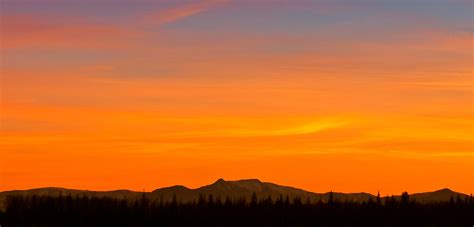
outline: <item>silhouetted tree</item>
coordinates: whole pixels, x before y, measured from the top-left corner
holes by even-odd
[[[457,194],[456,199],[456,204],[458,205],[462,205],[463,203],[463,202],[459,194]]]
[[[379,191],[377,192],[376,203],[379,207],[382,203],[380,195],[380,192]]]
[[[220,206],[222,205],[222,200],[220,195],[218,195],[215,200],[215,205]]]
[[[176,194],[173,194],[171,203],[171,207],[177,207],[178,206],[178,202],[177,199]]]
[[[208,197],[208,201],[207,201],[209,206],[213,206],[214,204],[214,199],[212,194],[209,194]]]
[[[335,201],[334,200],[334,196],[332,190],[329,192],[328,204],[330,205],[334,205]]]
[[[297,206],[301,206],[302,204],[301,198],[299,197],[294,197],[293,200],[293,205]]]
[[[367,201],[367,205],[368,204],[372,206],[374,205],[374,200],[373,202],[372,196],[369,196]]]
[[[256,194],[254,191],[251,197],[250,204],[252,206],[256,206],[258,201],[257,198]]]
[[[202,206],[206,204],[206,200],[203,194],[199,194],[198,201],[198,206]]]
[[[453,205],[455,204],[454,199],[453,195],[452,197],[451,195],[450,198],[449,202],[452,206]]]
[[[279,206],[282,206],[284,202],[283,197],[283,196],[284,195],[280,194],[278,199],[276,200],[275,204]]]
[[[284,200],[282,195],[273,203],[271,195],[265,199],[257,200],[256,192],[251,196],[249,204],[244,197],[227,197],[224,205],[219,205],[219,196],[200,201],[184,202],[174,195],[172,200],[164,203],[146,202],[151,197],[143,196],[130,200],[105,197],[71,196],[36,196],[10,196],[6,198],[5,211],[0,210],[0,225],[10,227],[57,226],[102,226],[215,226],[296,226],[403,226],[471,226],[474,220],[474,204],[470,201],[473,197],[465,198],[470,202],[454,202],[420,203],[414,200],[409,200],[408,193],[404,192],[400,200],[387,196],[384,203],[374,209],[369,200],[361,202],[344,201],[336,202],[330,192],[328,201],[321,200],[316,204],[309,204],[301,205],[301,197],[292,197],[293,202],[289,203],[289,196]],[[329,201],[334,201],[332,205],[328,207]]]
[[[285,199],[284,206],[287,207],[290,205],[290,202],[288,194]]]
[[[273,200],[271,196],[268,196],[266,200],[264,200],[264,204],[267,206],[269,206],[273,205]]]
[[[409,196],[409,195],[406,191],[402,193],[401,198],[401,204],[404,205],[408,205],[410,201]]]
[[[230,207],[232,204],[233,206],[232,201],[229,196],[227,196],[224,204],[225,207]]]

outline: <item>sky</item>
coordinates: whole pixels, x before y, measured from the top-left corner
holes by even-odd
[[[192,1],[130,0],[1,0],[0,5],[0,77],[0,191],[54,186],[59,187],[96,190],[130,189],[151,191],[157,188],[179,184],[194,188],[211,183],[220,178],[230,180],[254,178],[316,192],[338,191],[380,193],[384,195],[438,190],[445,187],[464,193],[474,193],[473,19],[471,0],[199,0]]]

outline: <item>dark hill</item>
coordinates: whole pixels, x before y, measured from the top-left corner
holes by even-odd
[[[168,202],[175,196],[179,202],[186,202],[197,201],[201,195],[207,198],[211,195],[215,198],[219,198],[223,201],[228,197],[233,199],[245,198],[248,202],[254,192],[258,199],[266,199],[270,196],[274,201],[282,196],[285,200],[287,196],[290,201],[298,197],[304,202],[308,201],[315,203],[321,200],[327,201],[330,193],[315,193],[291,187],[278,185],[273,183],[263,182],[257,179],[249,179],[233,181],[228,181],[220,179],[212,184],[198,188],[192,189],[182,186],[176,186],[161,188],[144,194],[153,202],[165,201]],[[120,199],[124,198],[133,201],[143,196],[143,192],[138,192],[126,190],[104,191],[93,191],[56,188],[42,188],[27,190],[19,190],[0,192],[0,209],[4,209],[5,198],[9,195],[40,195],[57,196],[62,195],[98,197],[110,197]],[[451,197],[465,199],[467,195],[447,189],[444,189],[432,192],[410,194],[410,198],[422,203],[426,203],[444,201],[449,201]],[[357,202],[366,201],[370,198],[375,200],[375,196],[367,193],[343,193],[333,192],[334,199],[342,201],[355,201]],[[395,196],[397,200],[401,196]]]

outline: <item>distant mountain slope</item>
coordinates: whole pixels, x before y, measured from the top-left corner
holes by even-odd
[[[15,196],[19,195],[24,196],[30,196],[34,195],[41,196],[60,196],[58,195],[66,196],[70,195],[74,197],[77,196],[86,196],[93,197],[91,196],[100,197],[109,197],[119,199],[125,198],[133,200],[141,196],[141,193],[128,190],[103,191],[96,191],[80,190],[60,188],[52,187],[46,188],[41,188],[26,190],[17,190],[0,192],[0,209],[4,209],[5,201],[8,196]]]
[[[320,195],[318,194],[290,187],[282,186],[271,183],[262,182],[256,179],[241,180],[235,181],[227,181],[220,179],[213,184],[194,189],[188,189],[182,186],[177,186],[169,188],[158,189],[150,193],[152,198],[171,198],[174,194],[181,202],[197,201],[201,195],[207,198],[210,194],[215,198],[219,197],[223,200],[228,197],[232,199],[245,198],[249,200],[254,192],[258,199],[265,199],[269,197],[275,200],[281,196],[285,198],[288,196],[291,200],[296,197],[298,197],[305,200],[309,198],[315,201]]]
[[[432,192],[421,193],[417,193],[410,195],[410,198],[417,200],[415,201],[424,202],[449,201],[451,197],[455,199],[459,196],[460,198],[464,200],[468,195],[452,191],[452,190],[445,188],[447,189],[444,189]]]
[[[0,209],[4,208],[6,197],[10,195],[42,195],[57,196],[62,195],[81,196],[110,197],[120,199],[125,198],[132,201],[142,197],[144,195],[153,202],[170,201],[175,197],[180,202],[186,202],[197,201],[201,195],[207,198],[211,195],[215,198],[219,198],[223,201],[228,197],[234,199],[245,198],[248,202],[254,192],[258,199],[265,199],[271,197],[274,201],[281,197],[284,199],[288,198],[291,202],[295,198],[300,198],[305,203],[308,199],[312,204],[321,200],[327,201],[330,193],[315,193],[291,187],[265,182],[255,179],[251,179],[232,181],[226,181],[219,178],[215,183],[195,189],[190,189],[183,186],[175,186],[157,189],[151,192],[145,193],[126,190],[106,191],[95,191],[79,190],[59,188],[42,188],[27,190],[20,190],[0,192]],[[455,198],[459,195],[463,200],[467,195],[455,192],[448,189],[444,189],[433,192],[417,193],[409,196],[411,198],[424,203],[443,201],[449,201],[451,197]],[[370,198],[375,199],[375,196],[368,193],[341,193],[333,192],[333,198],[342,201],[366,201]],[[399,199],[399,196],[394,197]]]

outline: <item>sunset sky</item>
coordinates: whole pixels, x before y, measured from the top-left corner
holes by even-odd
[[[471,0],[212,0],[183,1],[144,0],[1,0],[0,163],[0,191],[51,186],[95,190],[129,189],[150,191],[160,187],[181,184],[192,188],[212,183],[219,178],[229,180],[254,178],[317,192],[335,191],[380,193],[384,195],[428,191],[446,188],[466,193],[474,193],[473,25]]]

